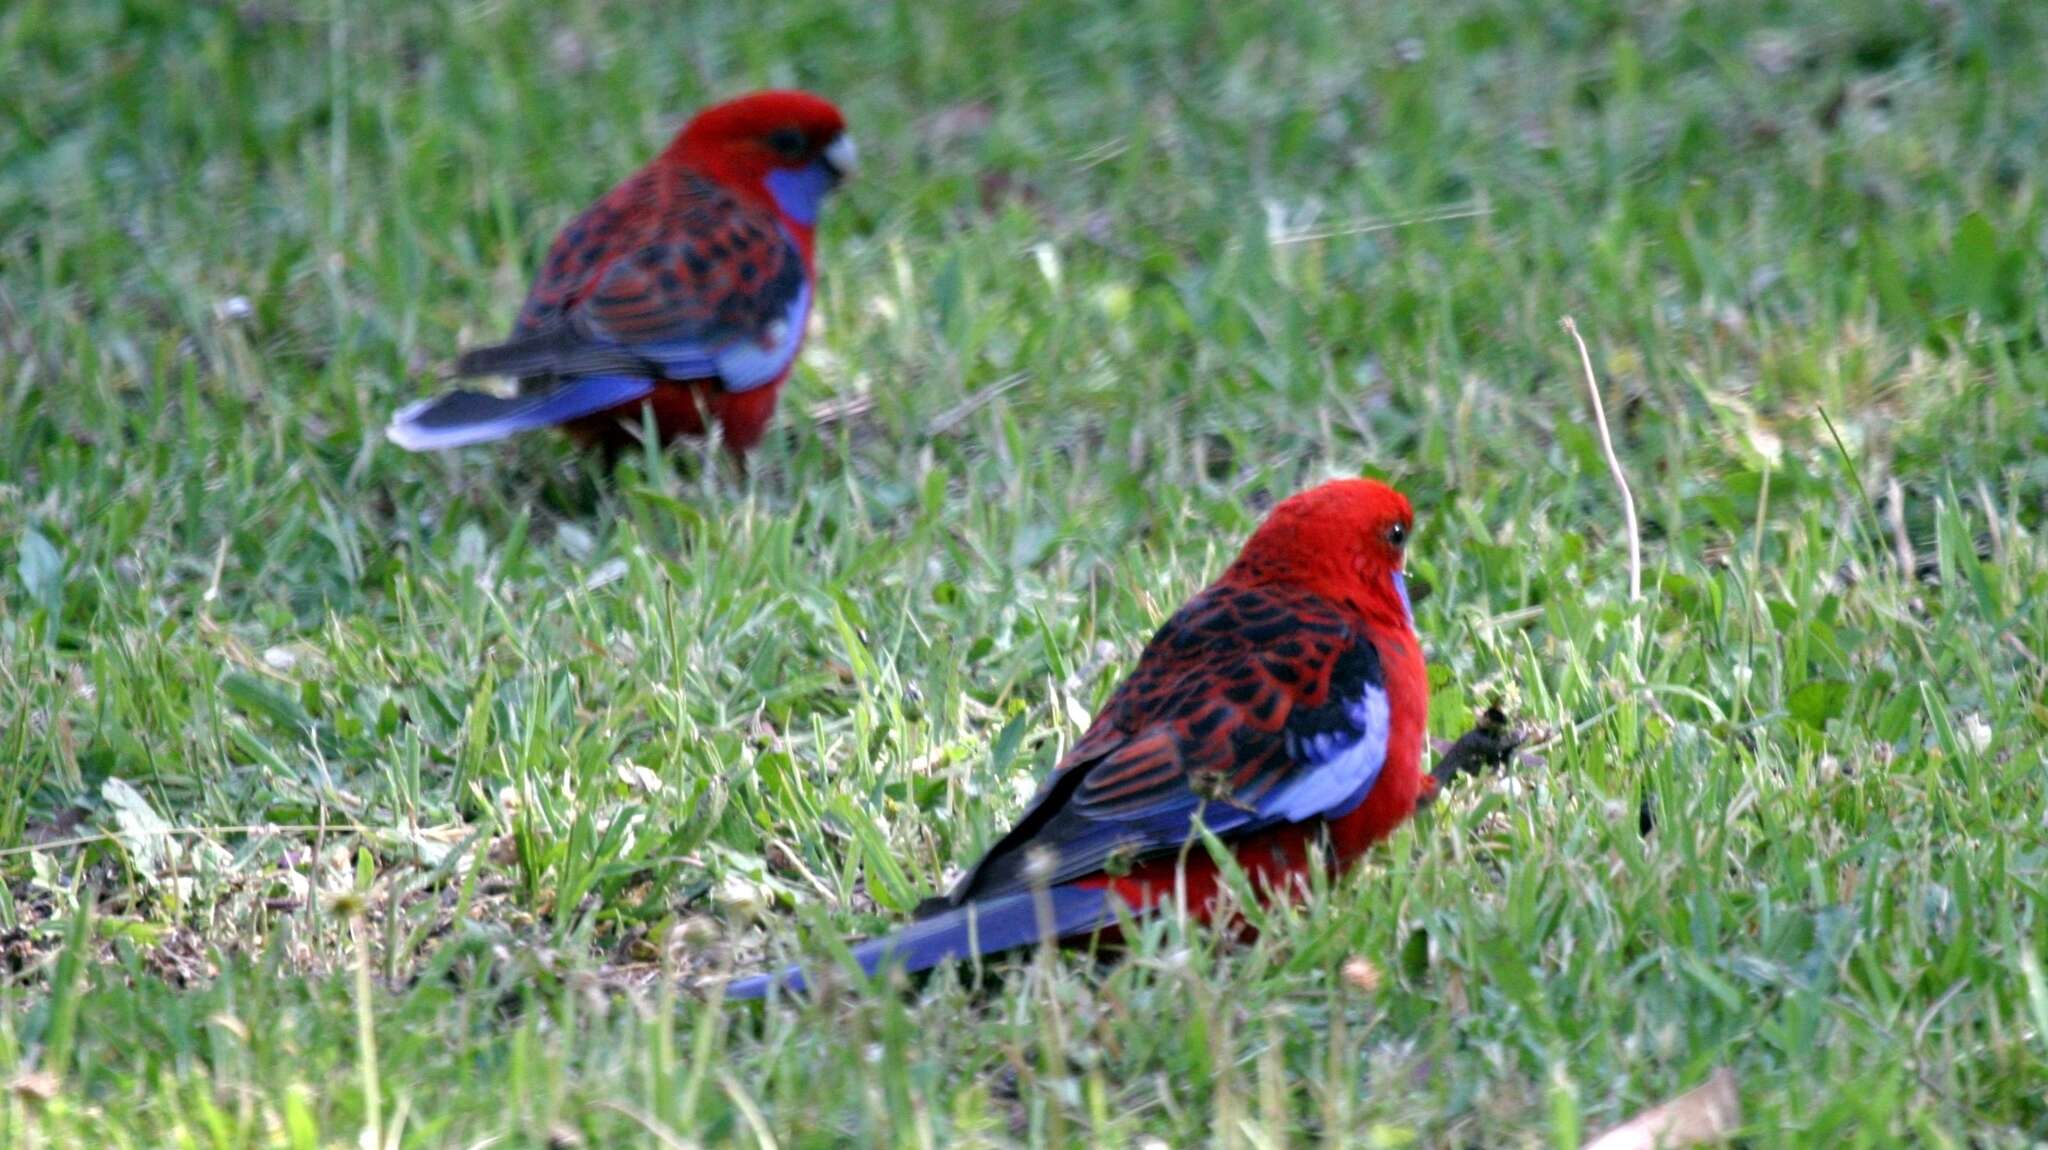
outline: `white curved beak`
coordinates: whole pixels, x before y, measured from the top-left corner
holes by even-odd
[[[853,138],[848,134],[841,134],[826,147],[822,154],[826,163],[834,172],[842,177],[853,175],[858,170],[858,154]]]

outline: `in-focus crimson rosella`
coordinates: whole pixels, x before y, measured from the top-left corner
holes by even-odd
[[[824,197],[854,168],[856,152],[839,110],[820,97],[797,91],[762,91],[706,109],[685,126],[666,150],[567,225],[555,239],[506,342],[470,350],[457,361],[458,376],[513,376],[519,393],[509,398],[461,389],[401,409],[387,429],[388,438],[411,451],[434,450],[499,439],[531,428],[562,425],[581,441],[616,449],[631,441],[646,405],[662,441],[706,432],[705,411],[722,426],[724,445],[740,456],[761,438],[804,338],[814,292],[814,229]]]
[[[1404,550],[1414,526],[1409,501],[1385,484],[1354,478],[1324,484],[1278,503],[1222,576],[1172,615],[1146,647],[1137,666],[1010,829],[944,898],[929,901],[909,927],[853,946],[852,955],[869,974],[891,963],[911,971],[1055,938],[1082,938],[1115,924],[1118,908],[1139,915],[1176,903],[1179,871],[1190,915],[1207,920],[1223,887],[1207,850],[1189,845],[1196,817],[1225,843],[1263,897],[1298,897],[1314,857],[1344,868],[1396,828],[1438,784],[1421,770],[1429,689],[1404,577]],[[759,997],[775,986],[802,989],[805,975],[794,968],[732,982],[729,996]]]

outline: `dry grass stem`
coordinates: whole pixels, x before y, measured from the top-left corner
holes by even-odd
[[[1672,1150],[1726,1141],[1742,1124],[1739,1090],[1733,1072],[1724,1068],[1715,1071],[1704,1084],[1626,1121],[1586,1145],[1582,1150]]]
[[[1623,506],[1629,552],[1629,581],[1631,601],[1641,600],[1641,555],[1640,532],[1633,495],[1613,445],[1600,391],[1587,347],[1571,316],[1565,316],[1561,321],[1563,327],[1575,342],[1580,356],[1596,422],[1600,443],[1614,481],[1619,490]]]
[[[1917,556],[1907,528],[1905,513],[1905,498],[1902,486],[1896,477],[1887,479],[1887,516],[1892,534],[1896,556],[1903,578],[1910,580],[1917,569]]]

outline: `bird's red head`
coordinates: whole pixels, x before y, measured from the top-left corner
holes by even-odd
[[[769,198],[793,223],[806,228],[813,226],[822,197],[853,171],[858,157],[841,112],[831,102],[805,91],[770,90],[753,93],[704,109],[686,125],[665,154],[665,158],[697,168],[743,193]]]
[[[1347,605],[1369,618],[1404,632],[1413,629],[1404,573],[1406,546],[1413,533],[1413,511],[1407,498],[1386,484],[1366,479],[1333,480],[1290,497],[1273,508],[1223,578],[1238,584],[1285,584],[1309,590],[1334,603]]]

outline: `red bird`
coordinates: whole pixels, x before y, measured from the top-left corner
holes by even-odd
[[[870,974],[891,963],[912,971],[1055,938],[1078,939],[1114,925],[1118,906],[1138,915],[1175,902],[1181,876],[1190,914],[1207,921],[1222,886],[1209,853],[1189,845],[1196,817],[1231,848],[1255,888],[1269,896],[1298,897],[1318,839],[1340,870],[1394,830],[1436,785],[1421,769],[1429,690],[1402,567],[1413,522],[1409,501],[1390,487],[1370,480],[1338,480],[1294,496],[1276,506],[1223,576],[1172,615],[1145,648],[1136,667],[1013,826],[944,898],[931,900],[904,930],[853,946],[854,959]],[[775,986],[802,989],[805,975],[793,968],[734,981],[729,996],[758,998]]]
[[[855,149],[838,108],[818,96],[796,91],[763,91],[706,109],[688,124],[663,153],[576,218],[557,236],[505,343],[469,350],[457,361],[458,376],[514,376],[519,393],[509,398],[461,389],[404,408],[393,419],[386,436],[409,451],[435,450],[494,440],[525,430],[562,424],[578,439],[615,451],[634,440],[644,403],[663,442],[706,432],[705,411],[722,426],[725,446],[741,456],[761,438],[804,338],[814,292],[813,231],[823,200],[855,166]]]

